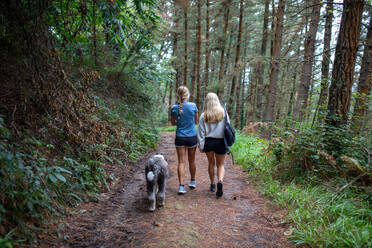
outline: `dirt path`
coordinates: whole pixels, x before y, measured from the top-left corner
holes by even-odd
[[[274,208],[251,187],[247,183],[248,179],[246,174],[237,166],[232,166],[230,158],[226,161],[226,174],[224,186],[224,196],[220,199],[216,199],[215,193],[209,192],[209,181],[207,173],[207,161],[204,154],[196,153],[197,174],[197,187],[194,191],[187,188],[188,192],[181,196],[177,195],[178,182],[177,177],[177,159],[174,147],[174,135],[169,133],[162,133],[162,141],[156,152],[165,155],[169,164],[170,176],[166,194],[166,205],[153,213],[147,212],[147,206],[144,175],[144,162],[147,158],[138,162],[138,166],[130,173],[132,177],[117,184],[111,192],[103,195],[98,203],[91,203],[83,204],[65,219],[66,241],[45,242],[42,247],[56,246],[63,247],[206,247],[290,247],[283,233],[286,229],[280,224],[284,212]],[[190,181],[188,172],[185,180]]]

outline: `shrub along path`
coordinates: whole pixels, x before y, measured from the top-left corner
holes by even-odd
[[[46,240],[41,241],[41,247],[168,247],[290,247],[284,234],[288,227],[281,223],[285,212],[277,208],[264,199],[246,182],[250,180],[246,174],[237,166],[232,165],[230,157],[226,160],[226,172],[223,198],[216,199],[215,193],[209,192],[209,181],[207,171],[207,161],[205,155],[197,152],[196,156],[197,172],[197,188],[193,190],[188,189],[185,195],[177,195],[178,182],[177,175],[177,158],[174,146],[174,133],[162,133],[162,140],[157,150],[138,162],[137,166],[133,167],[129,177],[124,178],[114,185],[111,191],[102,195],[98,203],[88,203],[80,205],[74,212],[65,217],[64,223],[65,229],[65,239],[51,241],[51,237]],[[146,186],[144,176],[144,164],[148,157],[155,153],[162,153],[167,159],[169,164],[170,176],[166,194],[166,205],[152,213],[147,211],[148,204],[146,200]],[[185,179],[189,182],[189,172]]]

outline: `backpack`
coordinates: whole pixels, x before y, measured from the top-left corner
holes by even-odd
[[[224,138],[225,144],[228,149],[234,144],[235,140],[235,131],[232,127],[230,123],[227,119],[227,113],[225,108],[225,123]]]

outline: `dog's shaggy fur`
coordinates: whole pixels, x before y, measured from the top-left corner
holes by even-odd
[[[168,164],[165,159],[163,155],[152,155],[148,161],[145,168],[145,172],[147,184],[147,188],[148,198],[150,202],[149,211],[154,211],[156,208],[156,200],[159,206],[164,206],[165,202],[165,190],[168,179]]]

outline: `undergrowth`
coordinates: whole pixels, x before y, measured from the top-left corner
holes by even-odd
[[[66,206],[75,206],[83,201],[95,201],[100,191],[109,189],[109,182],[115,178],[115,174],[105,169],[107,165],[126,166],[129,161],[134,161],[147,150],[155,147],[158,140],[157,130],[151,123],[134,114],[136,106],[127,104],[123,101],[113,100],[115,108],[109,107],[101,97],[96,96],[95,101],[97,105],[97,115],[90,117],[98,121],[106,121],[117,131],[117,135],[112,134],[105,137],[105,143],[84,143],[78,148],[67,141],[55,144],[51,140],[49,144],[43,137],[23,133],[20,143],[7,127],[0,115],[0,231],[5,234],[0,241],[1,247],[6,246],[12,247],[13,243],[35,240],[35,233],[40,232],[43,228],[44,223],[53,221],[51,217],[60,215]],[[58,227],[56,232],[63,232],[63,227]],[[59,149],[63,148],[63,152]]]
[[[248,172],[249,176],[257,185],[263,194],[271,198],[278,204],[287,209],[289,214],[286,218],[291,234],[290,239],[296,246],[317,247],[357,247],[364,248],[372,246],[372,208],[370,191],[360,185],[341,188],[349,182],[344,178],[330,178],[325,181],[321,174],[314,171],[305,171],[300,169],[290,177],[278,160],[281,149],[277,146],[270,146],[269,142],[255,136],[249,136],[238,134],[236,142],[232,149],[237,162]]]

